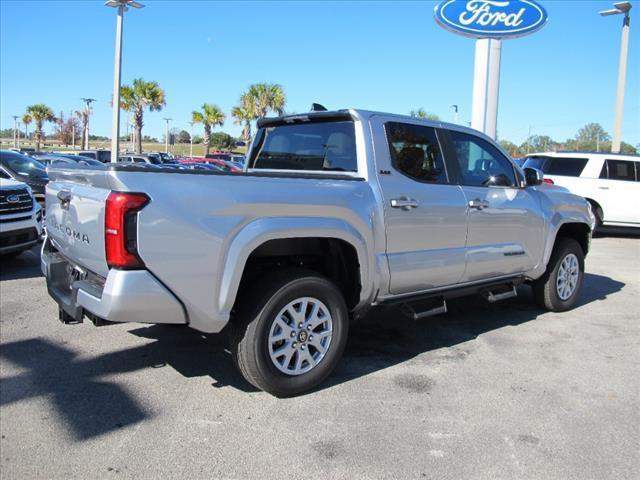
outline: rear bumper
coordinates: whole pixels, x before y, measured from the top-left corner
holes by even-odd
[[[123,270],[111,269],[106,279],[101,278],[82,270],[58,253],[51,247],[49,239],[46,239],[42,249],[41,262],[41,269],[46,278],[48,292],[61,308],[77,322],[82,322],[84,315],[91,315],[110,322],[128,322],[174,324],[186,324],[187,320],[182,305],[172,293],[165,287],[147,270]]]

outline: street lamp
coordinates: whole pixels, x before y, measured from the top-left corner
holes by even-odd
[[[113,97],[112,116],[112,131],[111,154],[111,162],[115,164],[118,160],[119,150],[119,133],[120,111],[120,88],[121,66],[122,39],[123,17],[124,12],[130,7],[141,9],[144,5],[132,0],[109,0],[104,5],[118,9],[117,17],[116,32],[115,57]]]
[[[170,118],[163,118],[163,121],[164,119],[166,123],[165,134],[165,153],[168,153],[169,151],[168,147],[169,143],[169,121],[173,120]]]
[[[454,116],[453,121],[454,124],[458,124],[458,118],[459,106],[456,104],[450,106],[450,108],[452,108],[454,112]]]
[[[91,109],[90,108],[90,103],[97,101],[92,98],[80,98],[86,104],[85,111],[85,116],[86,116],[83,135],[83,143],[82,148],[88,151],[89,147],[89,122]]]
[[[619,153],[621,146],[621,136],[624,98],[628,53],[629,32],[630,20],[629,12],[632,6],[630,2],[619,2],[614,4],[614,9],[599,12],[601,16],[608,16],[622,14],[624,15],[623,21],[617,85],[616,104],[614,128],[611,150],[612,153]]]
[[[12,117],[14,120],[13,139],[13,147],[16,148],[17,148],[17,119],[20,117],[16,115],[12,116]]]
[[[190,136],[190,158],[193,159],[193,127],[195,122],[191,121],[189,123],[191,127]]]

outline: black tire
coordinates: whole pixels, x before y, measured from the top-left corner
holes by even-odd
[[[231,349],[235,362],[241,373],[250,384],[277,397],[290,397],[309,391],[327,378],[335,368],[341,357],[345,347],[348,334],[349,320],[347,308],[342,294],[332,282],[314,272],[300,269],[292,269],[278,272],[261,279],[253,287],[247,288],[248,294],[241,298],[238,308],[231,323]],[[321,301],[328,308],[332,322],[332,336],[326,352],[317,365],[307,372],[297,375],[290,375],[279,370],[269,355],[269,333],[277,315],[286,306],[300,297],[312,297]]]
[[[588,200],[591,205],[593,214],[594,214],[595,220],[594,232],[597,232],[601,230],[602,226],[603,219],[604,217],[602,208],[595,202],[591,200]]]
[[[575,305],[579,297],[584,277],[584,253],[578,242],[569,238],[560,237],[557,240],[546,271],[543,276],[532,284],[534,297],[538,306],[549,311],[558,312],[566,311],[572,309]],[[577,282],[572,294],[567,298],[563,300],[559,295],[557,287],[558,275],[563,261],[567,256],[572,254],[576,256],[579,266]]]

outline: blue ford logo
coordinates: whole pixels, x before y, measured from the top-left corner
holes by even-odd
[[[12,194],[14,195],[11,195],[7,196],[7,202],[12,204],[17,203],[21,200],[20,199],[18,195]]]
[[[435,18],[438,23],[445,28],[459,34],[477,38],[485,38],[504,39],[522,36],[533,33],[543,27],[547,20],[547,14],[543,7],[532,0],[444,0],[435,7]]]

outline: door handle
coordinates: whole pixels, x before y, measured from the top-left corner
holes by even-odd
[[[417,208],[419,203],[418,201],[412,198],[406,197],[400,197],[402,198],[392,199],[390,203],[392,208],[400,208],[406,211],[410,210],[413,208]]]
[[[606,186],[599,186],[598,188],[602,190],[607,190],[610,188]]]
[[[480,210],[484,209],[489,207],[489,202],[478,198],[471,200],[468,203],[469,208],[474,208]]]

